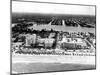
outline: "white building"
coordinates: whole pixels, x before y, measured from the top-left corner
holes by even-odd
[[[26,46],[30,46],[31,44],[35,44],[36,42],[36,34],[31,34],[33,35],[27,34],[26,37],[26,41],[25,42]]]

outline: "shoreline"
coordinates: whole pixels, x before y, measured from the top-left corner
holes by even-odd
[[[95,56],[75,56],[61,55],[12,55],[12,63],[27,63],[25,64],[32,63],[55,63],[68,64],[68,63],[71,64],[81,64],[85,65],[83,64],[91,65],[95,65]]]

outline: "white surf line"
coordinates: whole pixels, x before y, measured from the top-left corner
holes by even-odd
[[[17,74],[19,72],[13,71],[12,70],[12,74]]]
[[[46,63],[51,64],[49,63],[54,64],[75,64],[88,65],[95,65],[95,63],[91,64],[92,63],[87,63],[75,62],[38,62],[26,61],[15,61],[11,64],[15,64],[19,63],[20,65],[20,63],[28,65],[26,64],[34,63],[32,64],[36,63],[40,63],[40,64],[44,63],[45,64]]]

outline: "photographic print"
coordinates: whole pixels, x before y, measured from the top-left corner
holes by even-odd
[[[14,74],[27,74],[34,73],[51,72],[68,71],[89,70],[96,69],[96,12],[96,6],[94,5],[80,5],[74,4],[54,3],[44,2],[26,1],[16,0],[12,0],[11,9],[11,73]]]

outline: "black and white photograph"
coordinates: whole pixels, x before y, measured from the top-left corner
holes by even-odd
[[[96,69],[96,6],[94,5],[84,5],[70,4],[56,3],[42,2],[30,1],[12,0],[11,9],[11,73],[14,74],[28,74],[48,72],[52,72],[69,71],[88,70],[91,70]]]

